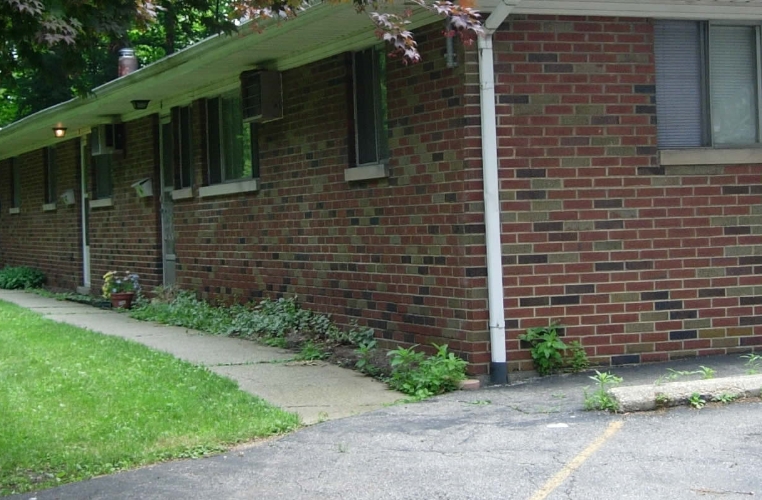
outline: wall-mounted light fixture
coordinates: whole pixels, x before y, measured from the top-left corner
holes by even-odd
[[[150,100],[132,100],[131,103],[134,109],[137,110],[146,110],[150,102]]]
[[[53,127],[54,136],[57,138],[64,138],[66,134],[67,128],[62,126],[55,126],[57,127]]]

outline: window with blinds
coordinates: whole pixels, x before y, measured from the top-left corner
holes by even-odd
[[[705,22],[660,20],[655,23],[655,44],[657,127],[659,148],[724,147],[755,146],[760,143],[760,116],[759,97],[760,77],[759,64],[760,44],[759,25],[710,24]]]
[[[371,48],[353,54],[354,108],[354,118],[357,166],[379,164],[389,159],[388,147],[386,79],[386,59],[384,51],[380,51]]]
[[[239,92],[234,91],[206,101],[207,129],[207,150],[209,167],[207,181],[209,185],[255,178],[259,178],[258,129],[256,123],[244,123],[241,99]]]

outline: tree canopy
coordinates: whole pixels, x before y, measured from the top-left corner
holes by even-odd
[[[301,0],[0,0],[0,126],[39,110],[84,93],[116,77],[118,49],[132,46],[143,63],[152,62],[216,33],[235,31],[242,20],[250,20],[249,27],[256,29],[258,21],[273,18],[285,21],[298,16],[307,5]],[[368,15],[375,27],[377,36],[390,44],[390,53],[401,58],[406,63],[421,60],[413,34],[406,29],[412,9],[399,13],[382,12],[383,4],[372,0],[323,0],[335,3],[352,2],[358,12]],[[451,30],[445,36],[459,36],[468,42],[482,31],[478,13],[465,3],[455,3],[448,0],[411,0],[412,4],[449,19]]]

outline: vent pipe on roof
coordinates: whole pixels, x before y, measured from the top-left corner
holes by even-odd
[[[138,61],[136,57],[133,49],[129,48],[124,48],[119,51],[118,70],[118,76],[120,77],[125,76],[133,72],[138,69]]]

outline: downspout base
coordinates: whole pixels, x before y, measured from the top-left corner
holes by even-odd
[[[508,379],[507,362],[490,362],[490,385],[504,385],[508,383]]]

